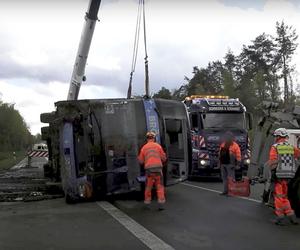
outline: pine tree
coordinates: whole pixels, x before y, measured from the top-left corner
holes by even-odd
[[[277,57],[278,57],[278,67],[282,72],[281,76],[284,82],[284,101],[287,106],[290,103],[293,90],[292,86],[292,82],[290,82],[290,87],[288,81],[290,75],[293,70],[293,66],[291,64],[291,60],[294,53],[297,48],[298,44],[297,42],[298,36],[295,29],[291,26],[286,25],[283,21],[281,23],[277,22],[276,25],[276,31],[277,35],[275,39],[277,47],[278,53]]]
[[[172,99],[172,95],[170,90],[164,87],[162,87],[157,93],[153,95],[153,98],[157,98],[168,99]]]

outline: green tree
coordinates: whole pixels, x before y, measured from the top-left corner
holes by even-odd
[[[198,68],[197,66],[193,67],[193,77],[190,79],[186,77],[184,79],[188,82],[187,87],[187,94],[188,96],[198,94],[218,94],[222,92],[223,90],[223,66],[222,62],[218,61],[214,61],[216,62],[210,62],[206,68]]]
[[[235,82],[233,78],[233,76],[231,72],[227,70],[224,70],[223,75],[223,83],[224,87],[223,94],[231,97],[235,97],[237,93],[236,91]]]
[[[263,101],[267,100],[281,102],[281,92],[279,84],[282,78],[285,86],[284,90],[285,96],[284,101],[290,103],[300,100],[293,92],[293,85],[294,80],[292,76],[293,68],[291,61],[293,55],[298,45],[296,41],[298,37],[295,30],[290,26],[283,23],[276,23],[276,30],[277,34],[275,38],[268,34],[264,33],[258,36],[247,45],[243,45],[241,53],[236,55],[229,49],[225,55],[224,62],[219,61],[209,62],[207,67],[200,67],[194,65],[191,78],[185,77],[186,83],[173,92],[173,98],[182,100],[184,97],[196,94],[224,94],[233,97],[238,97],[252,111]]]
[[[162,87],[157,93],[153,95],[153,98],[157,98],[168,99],[172,99],[172,95],[170,90],[164,87]]]
[[[247,110],[253,113],[255,112],[255,108],[257,107],[259,103],[256,96],[254,87],[253,82],[253,80],[244,78],[242,82],[240,84],[237,90],[237,95],[236,95],[247,108]]]
[[[233,75],[234,73],[235,68],[236,70],[237,63],[236,58],[231,49],[229,49],[226,54],[224,58],[225,61],[224,66],[225,69],[228,70],[229,73]]]
[[[224,67],[223,74],[223,82],[224,87],[223,94],[231,97],[235,97],[237,94],[237,77],[238,69],[237,67],[238,63],[237,58],[230,49],[229,49],[224,58],[225,62],[223,66]]]
[[[242,74],[247,78],[253,81],[254,86],[256,95],[260,102],[267,99],[270,99],[274,101],[278,98],[280,94],[278,91],[279,85],[278,80],[276,76],[276,69],[278,62],[276,54],[276,50],[274,42],[271,36],[264,33],[257,37],[253,40],[251,45],[243,47],[242,53],[240,54],[240,58],[242,69]]]
[[[12,150],[16,151],[24,149],[28,147],[32,142],[32,137],[26,124],[23,118],[17,110],[15,110],[14,106],[15,105],[1,102],[0,105],[0,151],[12,151]]]
[[[283,21],[281,23],[277,22],[276,25],[276,36],[275,40],[277,44],[278,55],[278,64],[281,71],[281,76],[284,82],[284,101],[286,105],[289,104],[291,96],[292,96],[293,92],[292,82],[290,82],[290,87],[288,81],[290,75],[293,70],[293,66],[291,64],[292,55],[293,56],[298,45],[297,41],[298,37],[295,29],[291,26],[286,25]]]

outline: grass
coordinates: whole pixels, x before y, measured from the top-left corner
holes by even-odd
[[[24,159],[26,155],[25,156],[25,151],[16,151],[16,159],[14,159],[13,154],[13,152],[0,152],[0,170],[4,170],[8,169],[12,167],[23,159]]]

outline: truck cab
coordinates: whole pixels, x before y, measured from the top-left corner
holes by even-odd
[[[209,96],[195,95],[186,98],[184,101],[188,111],[190,121],[192,142],[192,167],[190,173],[189,172],[190,177],[195,176],[220,176],[220,169],[218,165],[218,160],[220,145],[222,141],[224,134],[228,131],[232,132],[235,137],[235,141],[240,145],[242,157],[241,166],[242,172],[246,172],[250,163],[250,150],[248,132],[251,127],[251,115],[247,113],[244,105],[237,99],[230,98],[226,96]]]

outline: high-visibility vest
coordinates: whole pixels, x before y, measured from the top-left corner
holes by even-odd
[[[276,144],[273,146],[276,148],[278,156],[278,164],[276,170],[276,177],[280,179],[287,179],[292,178],[295,176],[296,170],[294,147],[288,143],[287,142],[284,142]]]
[[[239,145],[235,142],[234,142],[230,145],[229,149],[230,159],[230,163],[226,163],[229,164],[236,164],[236,161],[240,162],[241,160],[241,151]],[[222,143],[220,147],[220,154],[222,151],[225,147],[225,143]],[[221,160],[220,158],[219,160]]]
[[[147,142],[149,143],[145,144],[141,150],[139,157],[140,162],[145,164],[144,165],[145,169],[158,168],[162,168],[163,166],[163,162],[167,161],[166,160],[166,156],[163,150],[160,145],[154,142]]]

